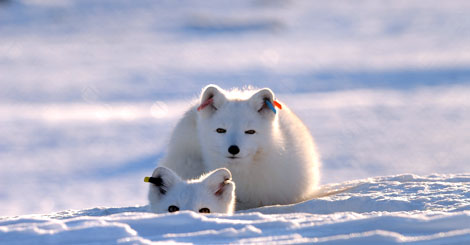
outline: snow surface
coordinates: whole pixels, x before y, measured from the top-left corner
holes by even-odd
[[[430,0],[284,1],[274,0],[208,1],[44,0],[0,0],[0,243],[56,243],[137,242],[170,240],[180,242],[294,242],[380,243],[411,242],[427,244],[468,243],[468,184],[470,139],[470,2],[465,0],[446,1]],[[180,116],[208,82],[226,88],[247,86],[268,87],[304,121],[316,139],[323,161],[321,182],[326,189],[361,184],[346,193],[290,206],[268,207],[227,215],[183,213],[172,215],[156,215],[145,212],[147,185],[141,178],[150,174],[165,151],[170,132]]]
[[[330,190],[348,187],[348,191],[332,196],[316,199],[293,205],[264,207],[235,213],[234,215],[216,214],[205,215],[189,211],[184,211],[173,214],[148,214],[146,206],[115,208],[96,208],[84,210],[71,210],[45,215],[28,215],[0,218],[0,242],[11,244],[81,244],[86,243],[119,244],[186,243],[209,244],[244,243],[260,244],[273,243],[281,244],[300,243],[317,243],[340,244],[345,243],[370,244],[389,244],[402,243],[425,244],[470,244],[470,175],[442,175],[420,176],[408,174],[359,180],[324,186]]]

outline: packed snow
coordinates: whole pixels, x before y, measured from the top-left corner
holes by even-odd
[[[0,244],[128,243],[146,244],[155,242],[198,243],[369,243],[470,244],[469,156],[470,146],[470,3],[464,0],[450,1],[352,1],[252,0],[233,1],[17,0],[3,0],[0,6]],[[338,194],[292,205],[267,207],[237,212],[233,215],[216,214],[204,215],[188,212],[158,215],[147,212],[147,184],[141,180],[151,173],[166,150],[168,138],[177,120],[197,97],[203,86],[213,82],[225,89],[247,86],[268,87],[303,120],[314,136],[322,157],[321,180],[323,191],[345,190]]]
[[[149,214],[146,206],[115,208],[96,208],[84,210],[72,210],[44,215],[25,215],[0,219],[0,240],[12,244],[67,244],[76,243],[125,244],[180,243],[216,244],[239,243],[265,244],[270,243],[333,243],[382,244],[403,243],[426,244],[463,244],[470,243],[470,175],[440,175],[420,176],[408,174],[359,180],[323,186],[330,191],[346,189],[348,190],[332,196],[316,199],[293,205],[265,207],[237,212],[233,215],[219,214],[201,214],[189,211],[167,214]]]

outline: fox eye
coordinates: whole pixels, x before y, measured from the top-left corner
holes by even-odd
[[[168,207],[168,211],[172,213],[173,212],[179,211],[179,207],[172,205]]]
[[[245,134],[254,134],[257,132],[254,130],[249,130],[245,131]]]
[[[210,209],[208,208],[202,208],[198,211],[201,213],[210,213]]]
[[[221,128],[217,128],[216,131],[218,133],[226,133],[226,129]]]

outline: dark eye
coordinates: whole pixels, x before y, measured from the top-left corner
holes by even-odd
[[[249,130],[245,131],[245,134],[254,134],[257,132],[254,130]]]
[[[218,133],[226,133],[226,129],[221,128],[217,128],[216,131]]]
[[[208,208],[202,208],[198,211],[201,213],[210,213],[210,209]]]
[[[168,211],[170,212],[174,212],[179,211],[179,208],[176,206],[172,205],[168,207]]]

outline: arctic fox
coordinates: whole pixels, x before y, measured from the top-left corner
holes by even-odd
[[[170,140],[168,152],[158,165],[172,169],[183,178],[187,179],[194,178],[212,170],[223,167],[230,170],[236,185],[237,209],[248,209],[268,205],[296,203],[312,198],[319,181],[319,159],[313,139],[308,129],[294,113],[284,104],[279,103],[270,89],[266,88],[257,90],[249,89],[226,91],[215,85],[209,85],[204,88],[199,101],[189,109],[175,127]]]
[[[152,183],[149,189],[148,197],[151,211],[156,213],[175,212],[181,210],[190,210],[202,213],[233,213],[235,202],[235,185],[231,180],[231,173],[226,168],[221,168],[204,175],[197,179],[187,180],[183,180],[170,169],[163,167],[159,167],[154,170],[152,177],[146,177],[144,181]]]

